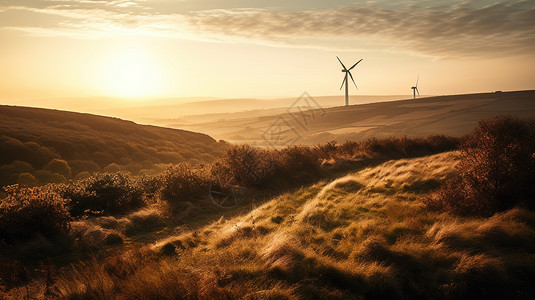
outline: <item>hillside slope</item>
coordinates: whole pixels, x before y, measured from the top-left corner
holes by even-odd
[[[292,143],[310,145],[332,141],[361,140],[373,137],[379,138],[393,136],[418,137],[441,134],[451,136],[460,136],[470,133],[480,119],[506,113],[522,118],[535,118],[535,91],[518,91],[433,97],[365,104],[319,109],[315,103],[303,101],[292,107],[288,107],[286,113],[270,116],[256,114],[252,111],[248,116],[244,113],[221,115],[219,120],[191,123],[190,118],[183,122],[168,123],[170,127],[204,132],[214,137],[237,142],[255,142],[259,145],[273,144],[278,147]],[[282,130],[283,134],[272,135],[275,130]],[[321,101],[316,102],[321,106]]]
[[[487,218],[461,217],[425,210],[422,200],[425,194],[446,178],[454,175],[458,159],[455,151],[421,158],[394,160],[347,175],[330,182],[321,182],[277,197],[238,217],[222,218],[209,225],[164,239],[148,247],[111,257],[103,263],[86,264],[55,278],[54,289],[59,297],[130,299],[134,298],[175,299],[209,298],[214,299],[294,299],[433,299],[492,298],[529,299],[535,295],[531,282],[535,275],[534,257],[535,253],[535,215],[531,212],[517,208]],[[30,294],[43,292],[37,286]]]
[[[204,134],[181,130],[136,124],[130,121],[87,114],[36,108],[8,106],[0,106],[0,184],[16,183],[21,173],[34,173],[46,167],[52,159],[66,160],[72,177],[83,171],[91,172],[104,170],[107,166],[112,172],[122,169],[136,173],[144,169],[150,169],[156,164],[186,162],[198,163],[211,161],[225,149],[225,145]],[[68,169],[58,174],[69,178]],[[61,166],[61,162],[56,161],[56,165]],[[40,174],[45,177],[51,174]],[[47,168],[54,169],[54,165]],[[52,182],[55,178],[49,178]]]

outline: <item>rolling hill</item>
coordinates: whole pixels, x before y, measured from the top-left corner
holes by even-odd
[[[189,162],[194,164],[211,161],[227,147],[223,144],[204,134],[174,129],[139,124],[114,118],[78,113],[38,108],[7,106],[0,106],[0,185],[16,183],[20,179],[19,175],[25,173],[32,175],[41,182],[55,182],[74,177],[83,172],[127,170],[133,173],[148,172],[158,164]],[[59,177],[53,174],[59,174],[65,178]]]
[[[341,142],[348,140],[362,140],[372,137],[404,136],[417,137],[440,134],[451,136],[460,136],[470,133],[479,119],[505,113],[524,118],[535,118],[535,91],[519,91],[430,97],[424,98],[353,105],[346,107],[324,107],[320,98],[308,103],[304,101],[287,107],[285,111],[279,110],[272,115],[262,114],[257,111],[230,114],[212,115],[211,120],[207,117],[187,118],[173,122],[169,120],[166,126],[188,130],[201,131],[214,137],[233,142],[247,142],[267,146],[284,146],[290,144],[311,145],[335,140]],[[273,135],[273,129],[285,133]]]
[[[211,119],[216,120],[222,118],[220,115],[225,115],[231,113],[260,113],[263,115],[273,115],[282,113],[299,98],[293,98],[267,99],[244,98],[234,99],[205,99],[201,101],[193,99],[185,103],[178,98],[174,104],[171,99],[164,101],[153,100],[149,102],[143,102],[138,105],[125,104],[118,108],[111,107],[99,109],[98,107],[88,108],[87,112],[119,117],[141,123],[154,124],[164,124],[170,120],[175,120],[179,119],[196,123],[200,121],[199,117],[205,115]],[[375,102],[381,102],[405,99],[407,96],[393,95],[386,96],[352,96],[350,102],[354,104],[361,104]],[[321,96],[314,99],[323,107],[333,107],[338,106],[345,101],[343,96]],[[204,117],[201,122],[204,122]]]
[[[480,121],[473,133],[459,146],[460,139],[440,136],[414,139],[404,138],[373,139],[336,145],[331,143],[315,147],[290,147],[278,150],[266,150],[245,145],[231,146],[217,162],[192,168],[181,164],[149,179],[120,174],[96,174],[84,180],[32,188],[10,187],[0,206],[0,298],[118,299],[502,299],[532,299],[535,293],[532,283],[535,276],[535,218],[533,197],[534,143],[534,123],[505,115]]]
[[[175,233],[121,252],[114,252],[101,261],[95,260],[64,269],[48,282],[40,281],[10,291],[6,298],[22,295],[39,298],[48,293],[59,298],[152,299],[466,299],[530,299],[535,293],[531,281],[535,275],[533,256],[535,213],[522,208],[515,208],[488,218],[459,216],[427,210],[424,205],[425,195],[439,183],[456,174],[455,166],[459,163],[458,152],[447,152],[431,156],[389,161],[380,165],[354,171],[330,181],[323,181],[282,194],[264,202],[256,203],[254,193],[249,195],[244,203],[232,211],[220,211],[210,217],[203,215],[194,217],[212,219],[176,228]],[[104,217],[72,223],[75,230],[85,229],[88,236],[98,232],[104,237],[124,230],[124,225],[142,217],[163,218],[153,207],[125,217]]]

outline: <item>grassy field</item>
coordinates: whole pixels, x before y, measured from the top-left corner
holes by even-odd
[[[374,139],[358,143],[330,144],[314,147],[291,147],[279,150],[263,150],[244,145],[232,147],[215,163],[196,168],[178,164],[157,177],[133,177],[124,173],[102,174],[66,185],[50,185],[38,188],[10,187],[0,205],[0,296],[9,298],[116,299],[491,299],[532,299],[535,295],[535,218],[532,186],[535,164],[535,124],[507,116],[480,121],[473,134],[462,141],[444,137],[431,137],[424,139]],[[225,209],[217,207],[208,196],[215,176],[230,175],[231,183],[246,191],[238,205]]]
[[[97,259],[51,274],[50,283],[37,281],[24,288],[12,290],[9,295],[37,297],[47,292],[51,295],[70,298],[168,299],[199,298],[293,299],[302,298],[344,299],[353,298],[445,298],[503,298],[530,299],[535,293],[530,284],[535,275],[535,213],[524,209],[515,208],[488,218],[455,216],[445,213],[431,212],[425,208],[422,198],[440,182],[455,175],[459,156],[455,151],[421,158],[395,160],[329,181],[325,181],[278,196],[238,216],[217,219],[211,223],[129,250],[114,254],[102,260]],[[158,214],[156,209],[136,212],[137,215]],[[117,223],[132,221],[132,214]]]

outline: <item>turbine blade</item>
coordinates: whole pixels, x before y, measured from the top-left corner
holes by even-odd
[[[358,89],[358,88],[353,78],[352,74],[348,71],[349,74],[356,88]]]
[[[337,57],[338,61],[340,62],[344,69],[344,70],[348,70],[347,69],[340,59]]]
[[[362,61],[362,59],[361,59],[351,67],[348,71],[352,70],[356,65]]]
[[[342,89],[347,78],[347,76],[344,76],[344,79],[340,88],[340,91]]]
[[[418,74],[417,81],[415,87],[419,86],[418,85],[419,80],[419,76]]]
[[[418,89],[416,87],[416,90],[418,94],[419,97],[420,95]]]

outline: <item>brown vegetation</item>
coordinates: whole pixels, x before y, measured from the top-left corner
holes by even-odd
[[[109,172],[126,171],[135,174],[151,173],[151,169],[159,169],[157,164],[174,164],[182,162],[188,162],[193,164],[211,162],[227,148],[226,143],[219,143],[207,135],[180,130],[143,125],[114,118],[78,113],[26,107],[0,106],[0,186],[18,183],[27,186],[64,182],[85,172],[91,173],[101,171]]]
[[[32,197],[24,195],[34,191],[38,198],[48,196],[44,210],[58,213],[59,222],[49,231],[24,226],[11,237],[6,233],[0,250],[20,262],[0,258],[0,296],[17,298],[122,299],[146,298],[151,299],[312,299],[378,299],[421,298],[430,299],[494,298],[531,299],[535,294],[531,283],[535,277],[535,213],[522,206],[526,187],[511,189],[518,198],[487,216],[461,214],[446,205],[429,211],[427,195],[436,191],[442,182],[464,177],[458,173],[468,165],[464,151],[482,152],[470,144],[483,138],[476,134],[466,141],[461,151],[432,154],[455,149],[460,139],[437,137],[422,139],[373,139],[363,142],[331,143],[315,147],[293,147],[277,150],[263,150],[244,145],[232,147],[216,162],[195,167],[185,164],[173,166],[162,175],[137,178],[123,173],[100,174],[66,185],[53,184],[35,189],[10,187],[10,204],[1,210],[23,218],[37,207]],[[73,256],[90,253],[95,255],[90,259],[83,255],[71,264],[44,261],[40,267],[12,254],[21,249],[35,249],[35,240],[28,241],[21,237],[31,234],[43,243],[54,244],[54,236],[65,236],[63,241]],[[207,207],[208,189],[218,175],[248,189],[247,202],[233,210],[220,210],[213,205]],[[470,170],[486,170],[486,159],[471,162]],[[258,202],[259,195],[276,195],[268,201]],[[0,227],[9,226],[10,216]],[[489,158],[496,149],[489,147]],[[57,169],[65,165],[55,162]],[[509,142],[502,145],[523,145]]]
[[[459,143],[457,139],[442,137],[431,137],[426,139],[397,139],[393,138],[382,140],[373,139],[360,143],[348,142],[342,145],[330,144],[314,147],[290,147],[279,150],[264,150],[245,145],[230,147],[222,158],[210,165],[202,165],[194,168],[187,164],[179,164],[168,168],[162,175],[154,176],[135,177],[125,173],[97,173],[85,179],[76,180],[66,184],[50,184],[44,187],[26,188],[19,186],[11,186],[4,189],[7,196],[2,202],[3,213],[1,217],[4,230],[0,237],[6,244],[23,239],[29,239],[37,233],[49,237],[65,228],[71,218],[77,219],[98,216],[122,215],[158,202],[159,198],[167,203],[175,213],[181,212],[187,214],[193,211],[199,212],[200,207],[204,206],[209,187],[218,178],[224,178],[230,182],[241,186],[276,191],[314,182],[344,168],[322,163],[327,160],[338,159],[358,162],[358,168],[391,158],[408,157],[434,153],[452,149]],[[59,175],[69,175],[70,169],[67,162],[54,158],[45,168]],[[10,230],[9,224],[18,224],[13,219],[23,223],[14,230]],[[349,163],[350,168],[355,168],[353,164]],[[39,215],[39,209],[44,212]]]
[[[20,188],[17,186],[11,186],[5,189],[8,196],[0,200],[0,243],[12,244],[29,240],[39,234],[49,238],[60,236],[67,232],[71,218],[69,212],[69,200],[63,198],[49,187],[33,188]]]
[[[413,298],[452,299],[530,299],[535,293],[531,283],[535,275],[535,266],[532,257],[535,252],[535,214],[525,209],[515,208],[488,218],[458,216],[425,210],[420,192],[406,191],[403,186],[412,186],[421,181],[441,181],[454,175],[458,159],[456,153],[445,153],[429,157],[392,161],[351,174],[329,183],[323,182],[279,196],[244,215],[218,221],[162,240],[152,245],[114,253],[66,268],[50,277],[34,281],[25,287],[12,289],[8,295],[15,297],[38,297],[48,292],[51,298],[97,298],[130,299],[134,298],[181,299],[205,298],[210,299],[350,299],[354,298],[385,299]]]
[[[502,115],[493,118],[480,121],[474,132],[463,144],[460,149],[460,162],[459,166],[460,176],[446,182],[443,188],[429,198],[427,202],[428,206],[435,209],[444,210],[459,214],[488,216],[500,211],[506,210],[519,204],[534,206],[535,184],[535,127],[535,121],[524,121],[510,116]]]

